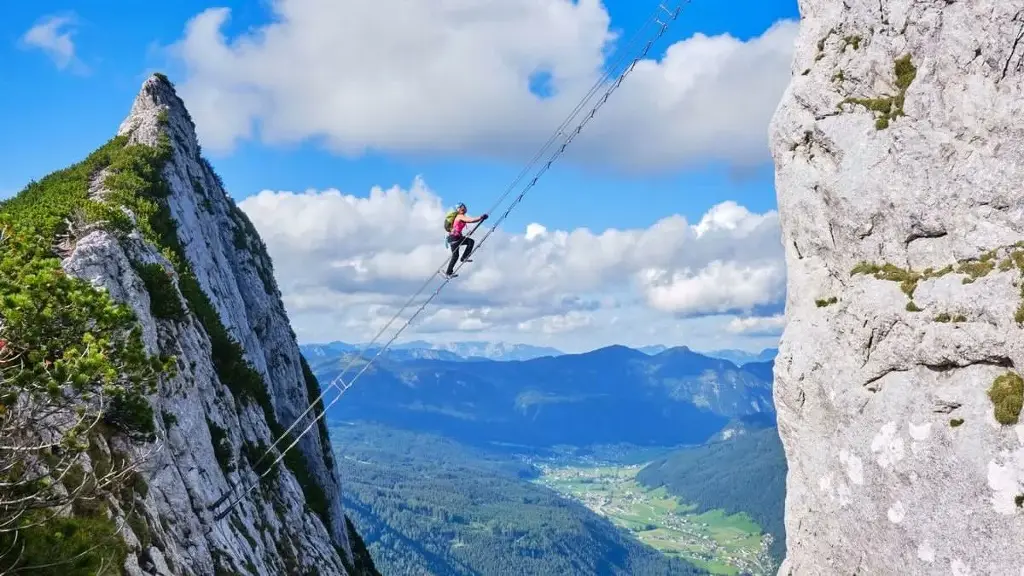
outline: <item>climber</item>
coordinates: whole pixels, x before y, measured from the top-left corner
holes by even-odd
[[[470,256],[474,248],[475,243],[473,239],[462,234],[465,225],[484,221],[489,217],[486,213],[478,217],[470,217],[465,214],[467,209],[465,203],[459,203],[453,211],[449,212],[446,218],[444,227],[447,233],[446,242],[452,253],[445,275],[448,278],[455,278],[454,268],[459,255],[459,246],[466,246],[461,258],[461,262],[471,262]]]

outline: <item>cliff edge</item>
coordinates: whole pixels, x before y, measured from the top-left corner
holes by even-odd
[[[802,22],[792,67],[793,77],[769,128],[788,272],[787,321],[774,371],[779,430],[788,462],[786,507],[787,557],[779,574],[815,576],[833,574],[1024,574],[1024,426],[1020,422],[1024,361],[1024,11],[1022,0],[799,1]]]

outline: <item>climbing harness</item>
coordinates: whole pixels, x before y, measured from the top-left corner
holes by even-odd
[[[486,213],[493,213],[559,137],[565,137],[561,144],[514,199],[477,244],[473,253],[478,252],[492,234],[551,166],[622,83],[625,78],[646,55],[652,46],[667,30],[670,22],[675,21],[689,0],[679,0],[673,10],[661,3],[625,46],[616,60],[594,84],[573,110]],[[279,454],[254,481],[248,482],[248,486],[221,511],[214,516],[215,520],[221,520],[257,486],[298,442],[326,415],[328,411],[359,378],[394,342],[454,277],[465,262],[459,262],[452,277],[444,274],[449,256],[435,271],[361,350],[351,358],[339,375],[334,378],[296,419],[264,452],[257,462],[250,464],[255,472],[264,460],[322,400],[329,390],[337,388],[339,392]],[[376,353],[368,360],[363,356],[439,274],[443,281]],[[638,39],[652,23],[658,26],[656,34],[648,40],[640,51],[610,85],[606,84],[613,71],[626,61]],[[607,89],[574,129],[566,133],[566,128],[601,88],[607,85]],[[207,508],[214,511],[234,494],[237,487],[232,485],[229,491]],[[359,359],[366,361],[361,368],[347,383],[342,379]],[[484,222],[480,220],[464,236],[472,236]],[[446,220],[445,230],[451,230]]]

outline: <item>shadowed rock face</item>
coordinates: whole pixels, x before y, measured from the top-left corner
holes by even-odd
[[[1024,239],[1024,1],[800,0],[802,22],[793,63],[793,79],[772,122],[770,132],[788,272],[787,323],[774,371],[779,430],[788,460],[786,513],[787,557],[780,574],[1024,574],[1024,426],[1016,422],[1020,391],[1011,384],[997,416],[989,391],[998,376],[1024,369],[1024,342],[1021,281],[1024,251],[1016,244]]]
[[[185,108],[166,79],[155,75],[146,81],[120,131],[130,142],[156,146],[163,131],[168,134],[173,156],[162,171],[170,192],[166,199],[183,257],[223,328],[242,346],[245,358],[259,376],[268,394],[267,404],[238,397],[219,376],[209,334],[191,301],[183,297],[189,312],[180,322],[154,318],[145,286],[131,262],[161,264],[179,289],[184,284],[162,251],[136,234],[122,240],[101,230],[82,238],[64,261],[64,269],[109,291],[116,300],[127,303],[140,318],[148,351],[178,356],[178,375],[165,381],[153,400],[160,449],[143,465],[149,493],[134,505],[145,520],[145,534],[138,534],[139,522],[124,528],[131,552],[126,567],[128,574],[214,574],[216,569],[259,574],[347,574],[343,564],[352,558],[330,445],[315,426],[295,448],[303,464],[280,462],[275,480],[248,493],[228,517],[217,522],[209,508],[233,486],[244,488],[256,480],[251,461],[275,440],[271,419],[287,428],[308,405],[308,386],[297,344],[275,284],[270,260],[256,231],[223,190],[216,175],[201,157],[193,126]],[[103,171],[93,181],[92,193],[103,195]],[[312,483],[322,492],[323,502],[311,503]],[[119,449],[143,453],[146,448],[124,445]],[[302,481],[295,469],[304,470]]]

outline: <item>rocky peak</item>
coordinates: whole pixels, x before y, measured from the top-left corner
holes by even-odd
[[[155,146],[158,142],[160,134],[166,132],[174,138],[174,142],[180,150],[190,156],[199,156],[200,150],[194,124],[187,109],[168,78],[161,74],[154,74],[144,82],[134,102],[129,114],[119,127],[118,135],[129,135],[131,141]]]
[[[299,351],[274,279],[272,263],[254,226],[232,200],[211,165],[201,157],[193,122],[171,83],[160,74],[146,80],[128,115],[101,159],[144,147],[159,157],[159,170],[147,174],[138,161],[100,166],[88,186],[93,197],[120,204],[135,228],[126,235],[110,229],[93,229],[76,241],[62,262],[68,274],[86,279],[132,309],[140,321],[147,353],[178,358],[176,374],[164,379],[151,399],[157,426],[155,447],[122,442],[115,448],[129,454],[150,454],[145,463],[146,495],[115,505],[115,515],[138,515],[143,521],[131,523],[123,530],[131,552],[125,566],[128,574],[210,574],[222,572],[260,574],[373,574],[364,557],[352,555],[351,538],[359,539],[346,520],[325,422],[313,426],[270,475],[257,482],[256,464],[275,440],[297,419],[321,390]],[[322,408],[321,402],[259,467],[261,473]],[[239,495],[251,485],[256,485],[225,519],[216,520],[224,494]]]
[[[801,26],[793,62],[793,78],[771,124],[771,140],[788,278],[785,330],[775,368],[775,397],[779,429],[788,460],[786,513],[787,557],[780,574],[1020,574],[1024,546],[1024,427],[1018,422],[1024,385],[1018,374],[1024,367],[1024,304],[1021,299],[1024,270],[1024,147],[1024,41],[1024,4],[1020,1],[800,0]]]

